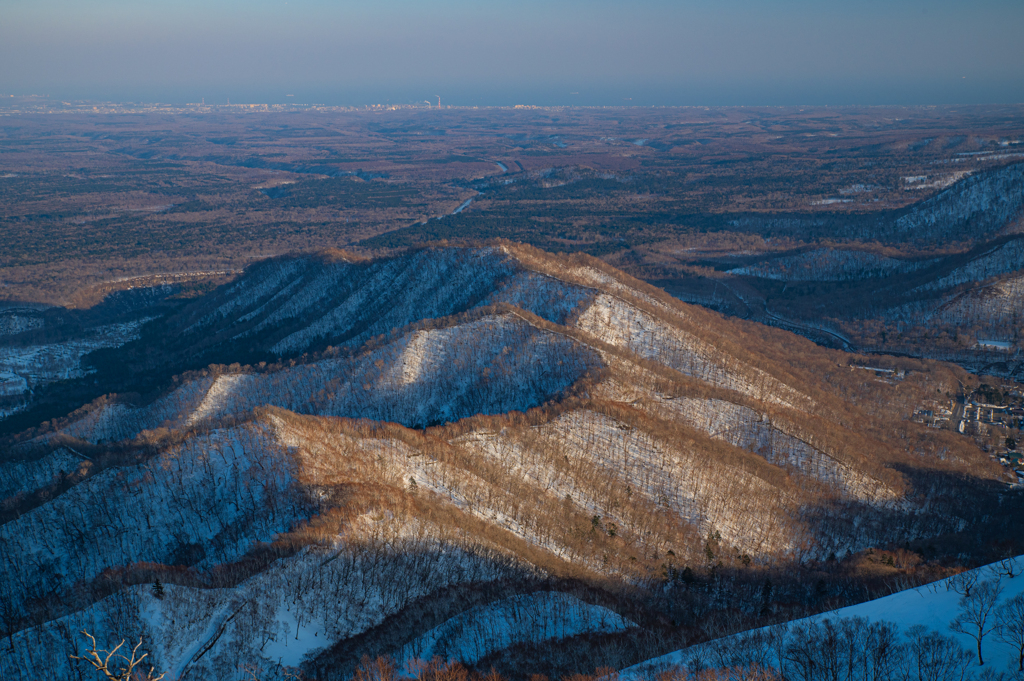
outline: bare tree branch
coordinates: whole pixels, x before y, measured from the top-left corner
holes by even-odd
[[[127,641],[123,640],[112,650],[98,649],[95,637],[83,629],[81,633],[90,640],[91,647],[83,656],[73,655],[68,656],[72,659],[85,661],[98,671],[102,676],[110,681],[130,681],[137,674],[142,674],[141,664],[149,653],[138,654],[142,644],[141,638],[132,650],[130,657],[118,652]],[[141,681],[159,681],[164,678],[165,672],[155,676],[152,665]],[[123,660],[123,664],[116,662],[111,668],[111,660],[116,656],[118,660]]]

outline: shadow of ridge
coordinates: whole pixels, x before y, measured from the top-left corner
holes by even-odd
[[[187,372],[207,369],[213,365],[243,365],[272,364],[300,358],[302,363],[312,360],[334,344],[335,355],[342,350],[337,344],[344,344],[371,331],[380,330],[382,335],[361,341],[347,349],[351,355],[390,342],[415,330],[463,324],[499,308],[481,305],[510,276],[507,272],[479,290],[470,291],[464,299],[451,303],[439,317],[428,317],[420,309],[401,329],[375,329],[381,306],[401,295],[401,290],[391,291],[389,299],[362,306],[353,316],[356,323],[342,334],[325,334],[303,351],[287,352],[282,359],[272,348],[275,340],[302,330],[356,294],[360,288],[328,299],[311,311],[268,327],[256,336],[241,338],[236,334],[265,320],[258,316],[245,325],[237,326],[234,315],[205,330],[189,332],[192,322],[215,310],[217,304],[230,299],[230,284],[190,301],[174,301],[160,318],[142,327],[139,338],[115,348],[97,349],[82,358],[94,372],[87,376],[39,386],[24,409],[0,420],[0,446],[33,436],[32,428],[45,433],[77,409],[107,394],[139,393],[147,404],[173,388],[172,379]],[[359,286],[372,284],[374,268],[383,262],[400,262],[406,271],[434,252],[449,251],[454,265],[471,268],[471,250],[420,248],[406,254],[371,261],[345,262],[347,268],[363,273]],[[281,256],[305,263],[310,274],[334,256],[328,252]],[[281,258],[262,261],[250,267],[241,279],[258,273],[261,263],[280,262]],[[280,292],[279,286],[264,297],[270,299]],[[71,315],[79,312],[56,308],[60,314]],[[444,422],[428,419],[427,423]]]
[[[1012,488],[1006,483],[958,472],[945,471],[904,464],[890,464],[891,468],[902,474],[908,482],[908,491],[903,504],[882,506],[846,499],[833,499],[803,510],[803,522],[810,532],[814,546],[801,560],[819,561],[829,554],[841,555],[869,548],[888,550],[907,549],[920,554],[923,559],[941,564],[962,564],[973,568],[999,559],[1014,546],[1024,553],[1024,537],[1019,537],[1020,519],[1024,513],[1024,489]]]
[[[565,638],[528,643],[517,643],[481,658],[471,668],[479,674],[486,675],[493,670],[506,679],[527,681],[536,675],[559,679],[571,678],[574,674],[604,676],[607,669],[621,670],[687,647],[695,633],[681,628],[674,631],[654,631],[639,627],[612,632],[585,632]]]
[[[640,630],[646,632],[649,625],[657,626],[650,610],[643,605],[643,599],[627,594],[617,594],[576,579],[541,577],[523,570],[522,574],[512,578],[447,586],[413,601],[378,625],[360,634],[338,642],[301,666],[304,675],[319,681],[342,681],[352,678],[363,657],[397,656],[403,647],[429,631],[475,607],[484,606],[517,596],[545,592],[564,593],[587,603],[604,607],[640,625]]]

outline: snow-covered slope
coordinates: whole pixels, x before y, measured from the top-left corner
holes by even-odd
[[[605,608],[588,604],[565,594],[545,592],[510,598],[468,610],[423,634],[402,648],[396,657],[402,668],[408,668],[417,661],[428,661],[436,657],[446,660],[457,660],[472,664],[493,653],[518,644],[562,639],[593,632],[615,632],[634,626],[632,622]]]
[[[576,326],[610,344],[624,348],[644,358],[656,361],[685,375],[748,395],[789,406],[810,406],[811,400],[759,370],[717,351],[712,344],[701,339],[670,319],[661,320],[613,296],[602,294],[579,316]]]
[[[926,199],[899,210],[855,217],[821,214],[810,216],[771,216],[745,215],[731,222],[735,227],[757,233],[803,235],[817,233],[827,239],[840,238],[866,242],[875,241],[894,244],[916,243],[937,245],[958,242],[984,241],[1000,234],[1012,220],[1019,216],[1024,205],[1024,163],[1016,163],[968,176]]]
[[[729,274],[753,276],[784,281],[854,281],[866,278],[877,278],[912,272],[936,265],[937,259],[917,260],[903,260],[855,250],[843,250],[832,248],[821,248],[789,256],[780,257],[752,265],[729,270]]]
[[[1019,214],[1024,204],[1024,164],[1018,163],[968,177],[909,209],[882,232],[883,238],[914,240],[956,241],[963,231],[970,231],[968,238],[979,238],[998,231]]]
[[[101,398],[41,433],[28,434],[0,457],[0,614],[12,645],[0,645],[3,679],[29,678],[22,670],[46,668],[70,676],[67,654],[83,627],[107,642],[142,637],[158,669],[189,679],[245,679],[243,665],[277,675],[294,666],[312,678],[347,678],[365,650],[405,659],[437,653],[474,662],[601,636],[633,636],[665,618],[679,566],[704,574],[788,561],[797,565],[882,544],[963,531],[978,517],[960,498],[923,498],[922,486],[975,475],[991,487],[996,477],[982,453],[931,429],[909,432],[894,410],[872,408],[886,386],[858,400],[835,396],[842,358],[809,344],[768,348],[754,330],[675,300],[587,257],[561,258],[501,242],[485,248],[431,248],[370,262],[332,254],[272,259],[160,323],[183,355],[246,353],[252,364],[219,365],[179,376],[158,395]],[[634,618],[623,595],[643,604]]]
[[[28,345],[0,345],[0,398],[21,398],[27,396],[33,389],[52,382],[85,376],[86,372],[81,365],[82,356],[99,348],[117,347],[137,338],[139,329],[149,318],[132,322],[109,325],[93,329],[84,337],[63,342]],[[14,406],[5,408],[0,403],[0,419],[22,407],[21,402],[15,402]],[[22,324],[18,329],[36,328]]]
[[[280,406],[300,413],[391,421],[414,427],[454,420],[479,413],[490,414],[529,409],[559,394],[600,363],[595,352],[564,336],[536,328],[510,314],[485,317],[450,328],[415,330],[393,341],[350,358],[326,359],[266,373],[223,374],[213,379],[204,377],[190,381],[151,405],[141,407],[105,406],[63,429],[63,433],[91,441],[130,439],[145,429],[160,427],[187,428],[266,405]]]
[[[356,347],[373,337],[422,320],[444,317],[478,307],[507,302],[558,324],[593,292],[526,269],[500,248],[472,249],[426,249],[401,257],[356,263],[339,254],[297,259],[274,259],[252,268],[240,281],[226,287],[182,321],[184,333],[199,334],[221,341],[243,339],[280,356],[299,354],[319,342]]]
[[[0,548],[6,557],[0,564],[0,582],[28,585],[27,589],[9,597],[8,607],[20,608],[32,594],[66,590],[76,583],[92,581],[113,565],[148,562],[210,567],[238,559],[256,541],[267,541],[306,512],[305,502],[289,485],[295,471],[290,459],[262,428],[242,427],[191,439],[142,464],[108,469],[85,480],[42,507],[38,507],[0,526]]]
[[[7,308],[0,310],[0,338],[7,336],[13,336],[23,332],[41,328],[46,324],[37,310],[29,308]]]
[[[866,635],[868,625],[890,623],[898,637],[893,645],[907,645],[921,628],[954,639],[970,659],[967,672],[981,671],[976,654],[978,641],[967,633],[951,630],[950,625],[961,611],[964,589],[958,584],[968,575],[980,582],[989,581],[998,585],[998,597],[981,644],[985,666],[996,674],[1017,672],[1020,652],[991,630],[995,622],[995,609],[1024,592],[1024,577],[1019,573],[1024,564],[1024,556],[1008,559],[1006,564],[991,564],[957,577],[949,578],[873,600],[769,628],[751,631],[674,652],[623,670],[619,677],[627,680],[655,678],[664,671],[679,667],[692,667],[696,663],[714,666],[745,666],[755,662],[800,675],[794,659],[779,655],[777,651],[791,649],[808,626],[834,623],[838,632],[845,625]],[[898,658],[911,657],[910,649],[897,652]],[[1003,565],[1012,565],[1012,578]],[[878,678],[903,678],[895,674]]]

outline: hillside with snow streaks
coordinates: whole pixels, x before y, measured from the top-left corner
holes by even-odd
[[[88,372],[81,360],[88,353],[103,348],[117,347],[137,338],[142,325],[151,319],[143,319],[137,321],[104,326],[93,329],[84,337],[61,342],[22,346],[14,345],[0,346],[0,398],[16,398],[27,394],[37,387],[58,381],[85,376]],[[0,406],[0,419],[5,415],[2,404]]]
[[[934,196],[897,210],[832,214],[824,212],[754,216],[738,215],[728,224],[763,243],[743,249],[708,250],[685,248],[673,255],[650,253],[647,257],[666,258],[663,269],[632,264],[632,256],[618,256],[629,269],[665,285],[683,300],[692,301],[725,313],[798,333],[818,343],[847,350],[954,361],[966,370],[1021,380],[1024,365],[995,355],[979,338],[1011,343],[1013,353],[1021,352],[1018,312],[1024,305],[1012,286],[1002,286],[1024,274],[1024,164],[1019,163],[962,176],[955,174]],[[674,258],[706,271],[700,272],[671,262]]]
[[[130,440],[144,430],[159,428],[165,422],[186,423],[201,406],[215,382],[215,377],[203,377],[191,381],[147,405],[136,405],[116,402],[90,407],[84,415],[73,420],[56,433],[44,434],[40,439],[44,441],[51,440],[58,435],[66,435],[93,443],[112,441]]]
[[[991,285],[971,290],[944,303],[931,315],[935,318],[939,318],[948,323],[958,322],[967,326],[978,326],[993,336],[997,337],[1007,335],[1006,321],[1019,326],[1021,317],[1024,313],[1024,274],[1001,280]]]
[[[150,652],[157,666],[192,678],[239,679],[239,667],[247,663],[278,672],[287,667],[298,667],[306,656],[314,657],[333,642],[363,634],[417,599],[466,580],[493,581],[518,575],[514,567],[495,562],[485,550],[415,536],[431,528],[417,527],[397,528],[393,518],[366,518],[371,530],[386,530],[391,538],[385,542],[370,536],[334,550],[308,550],[277,562],[260,574],[231,587],[199,588],[168,584],[163,598],[155,598],[149,585],[129,587],[90,606],[14,636],[13,645],[0,650],[0,667],[5,679],[37,679],[26,670],[47,669],[57,678],[73,678],[66,651],[81,643],[76,633],[85,628],[102,640],[142,639],[153,642]],[[317,590],[309,589],[302,579],[312,572],[318,573]]]
[[[86,458],[67,449],[60,448],[39,458],[25,461],[15,461],[0,465],[0,501],[19,494],[31,492],[49,484],[62,475],[75,470]]]
[[[712,345],[676,325],[659,320],[619,299],[602,293],[580,316],[576,323],[579,328],[610,344],[626,348],[644,358],[654,360],[689,376],[760,399],[764,399],[784,405],[806,407],[811,403],[809,398],[782,384],[760,370],[743,364],[716,351]]]
[[[604,607],[590,605],[565,594],[542,592],[504,600],[484,606],[477,606],[427,632],[403,648],[396,658],[404,669],[417,660],[430,660],[437,656],[444,660],[454,659],[473,664],[490,654],[518,644],[566,638],[580,634],[618,631],[636,625]]]
[[[732,226],[744,231],[772,235],[782,234],[793,235],[817,234],[827,239],[839,238],[863,242],[880,242],[888,244],[943,244],[982,241],[1004,234],[1009,224],[1020,215],[1024,204],[1024,163],[1017,163],[976,173],[962,179],[928,198],[898,210],[838,217],[826,214],[785,214],[767,215],[741,214],[731,221]]]
[[[508,303],[556,323],[562,323],[575,308],[592,297],[594,291],[529,270],[500,248],[472,249],[444,248],[424,250],[392,258],[366,262],[354,261],[335,254],[292,260],[279,258],[254,266],[241,280],[214,294],[210,302],[182,321],[183,333],[203,333],[213,345],[237,342],[255,345],[276,356],[298,355],[312,347],[329,344],[355,348],[372,338],[421,321],[454,315],[477,307]]]
[[[283,407],[300,413],[373,419],[420,427],[470,416],[526,410],[558,395],[601,362],[594,352],[564,336],[536,329],[511,315],[489,316],[452,328],[419,330],[351,359],[328,359],[264,374],[229,374],[193,380],[146,408],[117,405],[106,405],[64,428],[62,433],[90,441],[130,439],[144,430],[164,426],[187,429],[233,414],[245,413],[264,405]]]
[[[920,260],[903,260],[861,251],[829,248],[821,248],[793,255],[783,256],[749,266],[731,269],[727,273],[737,275],[747,275],[770,279],[790,281],[850,281],[910,273],[933,266],[937,263],[938,259]]]
[[[246,393],[258,395],[255,402],[276,403],[274,395],[287,394],[300,398],[283,406],[299,412],[398,422],[412,427],[457,420],[477,413],[488,414],[529,409],[560,393],[600,361],[592,351],[558,334],[537,330],[513,316],[486,317],[453,328],[419,330],[353,361],[336,360],[307,365],[307,370],[271,375],[269,382],[258,382]],[[299,393],[303,388],[321,385],[325,388]],[[313,372],[321,373],[314,380],[308,376]]]
[[[777,420],[773,422],[768,414],[761,414],[747,407],[716,399],[695,399],[683,397],[664,401],[667,408],[681,419],[713,437],[762,456],[772,464],[789,469],[795,474],[810,477],[822,482],[848,496],[871,502],[891,502],[898,498],[898,494],[886,488],[885,484],[853,469],[791,434],[786,432],[786,423]]]
[[[0,581],[22,586],[21,599],[11,599],[8,604],[16,608],[35,593],[59,593],[69,597],[73,584],[94,580],[109,566],[112,553],[119,556],[120,565],[142,561],[210,567],[236,559],[248,550],[253,540],[268,541],[305,511],[302,497],[289,491],[293,468],[287,454],[258,428],[241,428],[191,440],[142,465],[109,469],[89,478],[49,503],[0,526],[0,552],[20,559],[0,561]]]
[[[256,302],[270,294],[276,294],[281,286],[302,267],[301,261],[276,261],[272,260],[258,265],[249,272],[248,276],[229,286],[224,293],[226,301],[187,329],[187,331],[208,326],[218,320],[226,319],[234,310],[245,310],[253,306]]]
[[[436,654],[509,669],[523,656],[607,640],[621,667],[652,651],[662,627],[723,608],[747,613],[739,600],[762,579],[729,593],[720,580],[782,564],[795,571],[878,545],[978,531],[987,516],[964,490],[993,495],[1003,488],[1002,471],[966,439],[906,422],[889,404],[891,385],[864,381],[848,367],[861,360],[777,332],[775,337],[688,305],[586,256],[559,257],[503,242],[486,248],[426,248],[368,262],[337,253],[283,257],[255,264],[233,282],[177,308],[145,338],[172,338],[181,357],[216,357],[219,362],[172,377],[147,395],[107,395],[37,430],[20,434],[0,456],[0,621],[7,645],[0,645],[0,674],[26,680],[31,668],[72,676],[67,656],[83,627],[107,643],[141,637],[158,670],[195,681],[243,681],[245,664],[273,679],[296,667],[310,679],[350,679],[363,654],[408,658]],[[953,391],[958,374],[916,363],[902,390]],[[140,348],[128,346],[107,356],[107,367],[130,355]]]
[[[1024,258],[1024,251],[1016,244],[1024,244],[1016,240],[993,254],[991,260],[985,258],[954,271],[946,277],[939,297],[906,303],[889,309],[885,315],[892,323],[925,329],[943,328],[965,331],[972,344],[983,338],[1007,341],[1013,346],[1024,310],[1024,275],[1019,273],[1020,261],[1002,257],[1009,251]],[[923,288],[939,288],[930,284]],[[1011,251],[1022,251],[1018,254]]]
[[[45,325],[45,321],[38,314],[37,310],[18,308],[10,308],[6,309],[0,309],[0,337],[7,336],[13,336],[23,332],[41,328]]]
[[[967,264],[955,269],[945,276],[929,282],[921,287],[922,291],[952,288],[967,283],[982,282],[991,278],[1020,270],[1024,261],[1024,239],[1017,238],[1000,245],[973,259]]]
[[[470,308],[494,288],[496,280],[511,273],[511,268],[488,253],[475,253],[467,258],[455,250],[438,254],[424,252],[414,256],[407,262],[399,261],[401,269],[385,266],[381,272],[371,275],[367,284],[355,294],[355,300],[347,301],[326,319],[322,318],[303,331],[285,338],[272,349],[276,352],[289,352],[307,346],[313,338],[348,335],[354,330],[352,322],[368,324],[366,329],[344,341],[354,345],[376,334],[404,326],[413,320],[435,318]],[[372,322],[364,316],[369,310],[373,315]]]
[[[596,293],[595,290],[568,283],[548,275],[530,271],[521,271],[499,283],[495,291],[483,301],[484,305],[507,304],[531,313],[548,321],[563,325],[570,316],[592,301]]]
[[[1021,317],[1024,312],[1024,274],[1001,279],[989,284],[972,288],[965,291],[941,297],[937,301],[910,303],[891,309],[887,315],[896,322],[921,326],[944,324],[953,327],[974,330],[977,334],[974,341],[984,338],[1011,341],[1015,338],[1014,329],[1019,328]]]
[[[1024,164],[1019,163],[968,177],[911,208],[883,231],[883,237],[913,240],[925,237],[939,241],[955,241],[963,230],[971,231],[971,238],[995,234],[1020,213],[1024,203]]]
[[[789,540],[782,529],[782,517],[764,514],[764,496],[773,497],[772,514],[785,515],[789,510],[784,491],[738,467],[726,466],[711,467],[701,460],[704,452],[679,448],[600,414],[585,411],[571,413],[555,422],[545,436],[563,451],[576,453],[584,466],[605,470],[622,484],[654,501],[670,507],[704,536],[718,531],[725,540],[742,551],[755,554],[786,550]],[[751,524],[748,519],[756,516],[759,522]]]
[[[555,322],[561,322],[581,302],[588,298],[588,293],[576,287],[568,287],[562,282],[555,283],[535,273],[513,271],[511,266],[489,252],[468,262],[463,258],[438,258],[432,254],[402,264],[401,271],[396,267],[384,268],[365,285],[355,290],[338,305],[303,329],[284,338],[271,348],[276,353],[285,354],[307,348],[314,340],[344,338],[344,344],[355,345],[375,335],[420,319],[435,318],[477,306],[509,303]],[[362,320],[366,308],[372,306],[378,310],[377,318],[356,336],[347,337]],[[383,300],[389,304],[379,309]]]

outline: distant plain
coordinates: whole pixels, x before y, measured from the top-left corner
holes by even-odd
[[[554,252],[585,252],[682,298],[730,314],[787,328],[840,348],[950,359],[976,371],[1015,376],[1021,367],[990,341],[1015,349],[1020,341],[1022,322],[1012,311],[1019,297],[1020,201],[1024,105],[942,107],[435,108],[301,109],[261,112],[238,106],[127,113],[7,113],[0,128],[0,224],[6,244],[0,256],[0,301],[88,308],[112,290],[168,282],[198,293],[229,279],[255,259],[331,247],[373,257],[428,242],[507,238]],[[22,103],[20,111],[46,110],[41,103]],[[916,225],[902,231],[890,229],[900,219]]]

